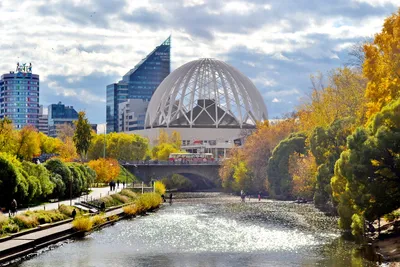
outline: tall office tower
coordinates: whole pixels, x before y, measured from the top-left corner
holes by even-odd
[[[32,74],[32,64],[21,64],[17,63],[16,72],[12,71],[8,74],[2,75],[0,81],[0,118],[6,117],[12,120],[15,128],[20,129],[27,125],[32,125],[38,128],[39,122],[39,75],[35,74]]]
[[[60,102],[57,104],[53,104],[49,105],[48,110],[48,127],[49,133],[48,135],[52,137],[56,137],[58,133],[57,130],[57,126],[59,126],[63,124],[67,124],[72,125],[74,121],[78,120],[78,112],[72,107],[74,106],[66,106]]]
[[[39,121],[38,128],[39,132],[41,132],[47,135],[48,135],[48,114],[44,114],[43,105],[40,105],[39,114]]]
[[[171,40],[169,36],[160,46],[158,46],[132,69],[124,75],[120,82],[111,84],[106,87],[107,93],[106,113],[107,133],[113,132],[117,132],[119,128],[119,116],[118,112],[120,103],[127,101],[129,99],[141,99],[146,102],[150,100],[154,92],[158,86],[170,72],[170,56]],[[138,120],[140,130],[144,128],[144,124],[143,120]],[[137,118],[145,116],[143,114],[137,114]]]

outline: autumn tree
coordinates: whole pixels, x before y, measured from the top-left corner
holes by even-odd
[[[336,120],[345,117],[354,117],[359,125],[365,122],[365,105],[366,101],[364,96],[365,92],[366,81],[361,72],[356,69],[344,68],[338,68],[329,73],[326,87],[324,84],[324,79],[321,73],[312,77],[312,91],[308,98],[303,100],[303,102],[298,108],[299,126],[301,130],[311,132],[316,127],[327,127]]]
[[[40,154],[40,139],[36,128],[32,125],[28,125],[23,128],[17,132],[17,134],[16,155],[20,158],[26,160],[32,160],[33,157]]]
[[[171,134],[170,138],[169,139],[169,143],[171,143],[176,149],[180,150],[181,148],[181,146],[182,142],[180,133],[177,131],[173,131]]]
[[[66,137],[65,140],[59,149],[59,156],[63,161],[68,162],[74,161],[78,156],[75,145],[71,137]]]
[[[0,152],[4,152],[13,153],[15,152],[17,138],[16,137],[16,133],[13,129],[13,125],[11,120],[6,117],[2,119],[0,119]]]
[[[60,124],[56,125],[56,128],[57,138],[64,142],[69,138],[73,139],[75,131],[75,126],[74,124],[64,123],[65,124]]]
[[[367,108],[368,107],[367,117],[371,117],[374,113],[378,112],[387,104],[400,97],[400,33],[400,8],[399,11],[386,19],[383,26],[382,32],[376,34],[372,43],[368,43],[364,45],[365,57],[365,61],[363,65],[363,73],[368,79],[368,84],[366,90],[366,96],[368,100]]]
[[[47,136],[47,135],[41,132],[38,133],[39,137],[40,143],[40,148],[42,155],[43,153],[48,154],[59,154],[60,152],[61,147],[63,146],[63,142],[60,139]]]
[[[114,159],[108,159],[100,158],[100,159],[89,161],[88,166],[96,172],[97,176],[96,182],[103,183],[107,183],[117,178],[120,172],[120,167],[118,161]]]
[[[77,151],[81,158],[82,158],[86,155],[90,145],[92,137],[92,130],[84,111],[80,111],[78,114],[78,119],[75,123],[76,130],[75,131],[73,138],[74,143]]]
[[[292,195],[296,197],[301,197],[307,199],[312,199],[314,195],[315,190],[316,178],[316,171],[317,167],[314,156],[310,153],[303,154],[293,153],[289,158],[289,173],[292,177]]]

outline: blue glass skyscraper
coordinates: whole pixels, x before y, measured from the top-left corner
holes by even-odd
[[[170,56],[171,40],[169,36],[160,46],[158,46],[132,69],[124,75],[121,81],[108,85],[106,89],[107,93],[106,94],[107,101],[106,106],[106,111],[107,133],[118,131],[118,104],[127,101],[127,99],[140,99],[149,101],[154,92],[158,86],[170,73]]]

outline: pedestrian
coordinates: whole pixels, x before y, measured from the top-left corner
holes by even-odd
[[[169,198],[170,204],[172,204],[172,201],[173,197],[172,193],[170,193]]]
[[[258,200],[260,203],[261,199],[261,192],[259,192],[258,196]]]
[[[117,188],[119,188],[120,182],[121,181],[117,180]]]
[[[163,194],[161,195],[163,202],[166,202],[165,195]]]
[[[100,206],[100,210],[104,212],[106,207],[105,204],[105,202],[101,202]]]
[[[77,213],[75,207],[71,214],[72,218],[75,219]]]
[[[122,182],[123,188],[125,188],[125,181]]]
[[[112,190],[112,181],[109,182],[110,190],[111,192]]]
[[[11,202],[10,207],[10,214],[8,215],[14,216],[17,212],[17,202],[14,198]]]

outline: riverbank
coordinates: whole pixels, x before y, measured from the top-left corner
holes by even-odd
[[[82,233],[73,229],[72,220],[67,221],[49,228],[39,229],[35,229],[35,231],[31,231],[23,232],[16,236],[0,243],[0,266],[6,266],[12,263],[16,260],[33,253],[38,250],[61,241],[82,235]],[[100,228],[116,221],[117,220],[109,220],[109,218],[115,218],[115,215],[122,219],[124,213],[121,207],[117,209],[108,211],[104,214],[104,218],[107,220],[104,224],[97,226]]]

